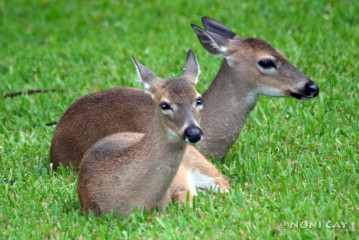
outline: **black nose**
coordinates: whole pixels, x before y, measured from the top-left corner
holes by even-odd
[[[203,134],[202,130],[199,127],[195,126],[190,126],[186,128],[184,132],[184,139],[190,141],[188,142],[195,143],[202,139]]]
[[[313,82],[311,81],[306,84],[305,85],[305,94],[310,97],[314,97],[318,96],[319,92],[319,87]]]

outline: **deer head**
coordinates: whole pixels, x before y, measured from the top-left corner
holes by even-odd
[[[282,97],[291,96],[298,99],[306,99],[316,97],[319,93],[319,88],[314,82],[302,73],[287,60],[281,52],[265,41],[257,38],[243,38],[237,35],[222,24],[208,17],[202,17],[204,29],[192,24],[192,27],[196,33],[201,43],[207,51],[215,55],[222,57],[226,60],[228,67],[233,71],[235,75],[248,80],[244,86],[241,82],[242,87],[248,88],[248,92],[257,96],[261,94],[269,96]]]
[[[173,141],[181,139],[185,140],[186,142],[195,143],[202,139],[203,135],[202,131],[198,123],[200,119],[200,112],[203,107],[203,101],[201,95],[197,92],[196,87],[200,70],[198,63],[194,54],[190,49],[187,56],[186,64],[181,77],[165,80],[158,77],[157,75],[133,58],[140,79],[143,85],[145,91],[151,95],[155,103],[156,109],[156,114],[160,113],[160,118],[163,126],[167,131],[169,139]]]

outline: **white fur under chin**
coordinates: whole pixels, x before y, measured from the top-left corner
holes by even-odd
[[[174,143],[172,142],[177,142],[181,140],[182,140],[181,137],[172,130],[168,128],[166,128],[167,136],[169,142]]]
[[[196,170],[190,170],[187,176],[187,178],[188,186],[191,192],[194,196],[198,195],[198,191],[201,192],[205,193],[209,190],[212,190],[216,192],[220,190],[220,187],[216,184],[215,180],[208,176],[203,174]]]
[[[286,97],[287,95],[287,94],[280,90],[275,88],[267,87],[261,87],[259,88],[258,89],[259,93],[267,96],[280,97]]]
[[[267,96],[280,97],[284,97],[288,96],[287,94],[278,89],[269,87],[261,87],[257,88],[248,93],[246,99],[246,103],[249,105],[255,105],[255,104],[257,101],[259,95],[261,94]]]

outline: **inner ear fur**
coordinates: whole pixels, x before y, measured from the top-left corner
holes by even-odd
[[[196,33],[199,40],[205,49],[211,53],[215,55],[223,56],[223,57],[229,54],[228,48],[230,39],[227,38],[216,33],[205,30],[193,24],[192,23],[192,27]]]
[[[201,73],[200,67],[196,57],[193,51],[192,50],[188,50],[185,67],[184,68],[182,76],[187,76],[189,81],[192,83],[190,84],[197,84],[198,80],[198,78]]]
[[[221,23],[209,17],[205,16],[203,17],[202,18],[202,22],[205,30],[218,34],[226,38],[233,39],[236,35],[236,34]]]

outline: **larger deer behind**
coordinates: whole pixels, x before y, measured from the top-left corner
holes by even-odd
[[[217,21],[207,17],[202,17],[204,29],[194,25],[192,26],[204,48],[212,54],[224,58],[221,68],[209,88],[203,95],[206,107],[203,111],[202,127],[207,136],[197,147],[202,153],[222,159],[239,135],[251,110],[255,107],[258,97],[262,95],[277,97],[293,97],[297,99],[304,99],[316,97],[319,92],[318,86],[289,62],[281,52],[265,41],[257,38],[242,38]],[[51,161],[55,168],[60,164],[67,166],[71,164],[77,168],[83,155],[88,148],[98,140],[108,135],[118,132],[145,132],[148,128],[153,112],[153,100],[141,90],[133,89],[116,88],[98,93],[88,95],[77,100],[65,113],[58,124],[52,142],[50,154]],[[185,159],[191,157],[185,154]],[[143,104],[138,106],[140,100]]]

